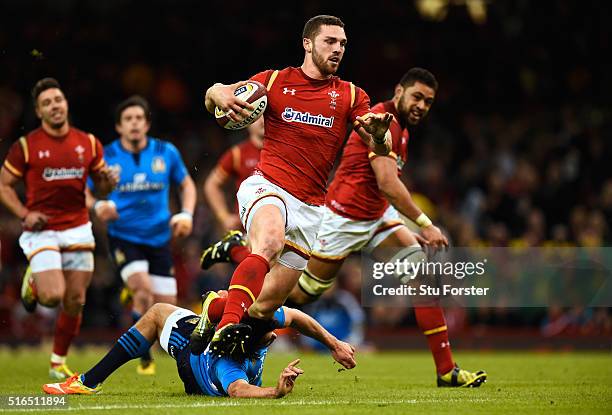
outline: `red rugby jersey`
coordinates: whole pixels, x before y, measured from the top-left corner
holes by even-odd
[[[242,182],[253,173],[259,161],[261,149],[256,146],[249,138],[225,151],[217,164],[218,171],[223,175],[233,177],[235,181],[235,186],[237,191]]]
[[[376,177],[370,163],[371,158],[377,157],[361,139],[357,133],[353,132],[350,136],[346,145],[338,168],[334,178],[330,184],[326,200],[326,205],[337,214],[356,220],[374,220],[382,217],[389,204],[378,188]],[[398,175],[400,174],[407,157],[408,131],[399,124],[397,112],[392,101],[375,104],[371,112],[380,113],[388,112],[393,114],[394,118],[389,129],[392,136],[392,151],[387,157],[392,157],[397,161]]]
[[[30,210],[39,211],[51,217],[43,230],[62,230],[82,225],[89,221],[88,211],[85,204],[85,188],[88,174],[103,167],[105,163],[103,157],[103,148],[100,142],[92,135],[71,127],[67,135],[60,137],[52,137],[40,127],[13,143],[4,162],[4,167],[17,177],[23,178],[26,189],[26,207]]]
[[[322,205],[325,201],[326,185],[336,157],[345,137],[348,123],[352,126],[357,116],[361,116],[370,111],[369,98],[365,92],[351,83],[334,76],[324,80],[318,80],[308,77],[301,68],[289,67],[279,71],[267,70],[250,78],[260,82],[268,88],[268,106],[264,114],[265,126],[265,139],[257,170],[266,178],[284,189],[303,202],[314,205]]]

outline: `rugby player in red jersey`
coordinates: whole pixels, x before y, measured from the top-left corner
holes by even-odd
[[[385,155],[390,151],[390,138],[388,130],[393,115],[386,113],[374,114],[370,112],[369,98],[363,90],[335,76],[344,54],[347,41],[343,22],[337,17],[324,15],[311,18],[304,27],[302,43],[305,53],[302,66],[261,72],[251,78],[260,82],[267,87],[268,106],[264,114],[265,138],[259,163],[254,174],[243,182],[237,195],[240,210],[239,214],[253,251],[238,266],[231,279],[227,303],[221,320],[211,342],[211,349],[219,353],[227,353],[235,349],[248,334],[251,328],[239,322],[246,313],[255,318],[270,319],[277,308],[282,305],[299,278],[307,263],[323,212],[328,177],[349,126],[357,130],[359,135],[376,154]],[[246,118],[250,105],[232,94],[244,81],[231,85],[215,84],[207,90],[205,100],[206,109],[212,113],[216,106],[225,111],[232,110],[231,117],[237,121]],[[194,337],[203,337],[204,328],[200,324],[194,331]]]
[[[235,229],[242,227],[238,214],[229,211],[222,188],[232,179],[237,192],[240,184],[252,174],[258,164],[264,137],[264,123],[262,117],[248,127],[248,138],[224,152],[216,165],[206,179],[203,189],[207,200],[215,216],[226,232]]]
[[[88,212],[85,203],[85,187],[88,175],[91,175],[102,193],[111,191],[117,180],[117,176],[106,167],[101,143],[93,136],[70,126],[68,119],[68,104],[58,82],[52,78],[44,78],[37,82],[32,91],[36,113],[41,120],[41,127],[22,137],[12,145],[0,171],[0,199],[9,210],[23,221],[24,231],[18,241],[29,262],[28,272],[24,275],[21,297],[25,307],[29,312],[35,309],[37,302],[53,308],[62,302],[62,309],[57,318],[49,374],[52,378],[63,379],[72,375],[65,362],[70,343],[79,330],[86,291],[91,279],[94,267],[93,251],[95,244]],[[25,184],[26,200],[25,206],[19,199],[14,187],[21,181]]]
[[[206,199],[216,218],[226,234],[221,240],[203,250],[200,261],[203,269],[207,269],[217,262],[231,262],[238,263],[245,259],[250,252],[243,237],[242,228],[239,215],[229,209],[225,197],[223,187],[232,179],[237,191],[241,183],[253,173],[259,161],[261,149],[263,145],[264,135],[264,121],[261,117],[248,127],[248,138],[227,150],[222,156],[205,181],[203,189]]]
[[[382,261],[390,260],[388,256],[391,251],[416,262],[427,258],[415,236],[400,219],[399,212],[419,225],[422,239],[428,245],[437,248],[448,246],[448,240],[413,201],[409,192],[399,177],[407,159],[408,127],[417,125],[429,112],[439,86],[433,74],[423,68],[413,68],[405,74],[397,85],[393,99],[374,105],[373,112],[391,112],[395,116],[390,128],[392,139],[392,150],[387,156],[377,156],[354,133],[350,136],[342,156],[337,172],[328,189],[325,212],[309,262],[289,298],[295,303],[302,304],[312,302],[333,285],[336,275],[346,258],[353,252],[363,251]],[[436,300],[414,298],[417,324],[426,336],[436,365],[439,386],[480,386],[487,376],[484,372],[473,373],[456,367],[451,351],[444,313]]]

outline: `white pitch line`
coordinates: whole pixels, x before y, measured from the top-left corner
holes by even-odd
[[[479,398],[463,398],[437,399],[430,399],[420,400],[416,399],[402,400],[365,400],[355,401],[347,400],[343,401],[331,400],[293,400],[281,401],[263,400],[258,402],[236,401],[218,401],[178,404],[121,404],[95,405],[91,406],[79,404],[78,406],[33,408],[3,408],[3,411],[10,412],[29,412],[50,411],[79,411],[114,410],[141,409],[168,409],[191,408],[220,407],[244,407],[255,406],[259,407],[278,406],[286,406],[303,405],[308,406],[339,405],[391,405],[432,403],[447,402],[480,403],[489,401],[491,399]]]

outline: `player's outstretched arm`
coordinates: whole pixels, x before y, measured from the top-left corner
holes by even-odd
[[[228,85],[217,83],[212,86],[206,91],[205,98],[205,106],[209,113],[214,113],[216,106],[225,112],[230,111],[229,115],[232,120],[239,122],[246,118],[250,115],[248,110],[253,110],[253,106],[245,101],[235,96],[234,91],[239,87],[245,85],[249,81],[242,81]]]
[[[355,130],[369,147],[378,155],[388,155],[391,149],[392,138],[389,129],[393,116],[389,113],[368,113],[364,115],[356,118]]]
[[[441,247],[448,246],[448,240],[441,232],[439,228],[433,225],[431,221],[412,200],[410,193],[404,184],[399,178],[397,174],[397,165],[395,160],[390,157],[374,157],[370,162],[376,177],[378,187],[388,201],[401,213],[416,223],[421,227],[421,232],[428,245],[435,247]]]
[[[276,387],[260,387],[250,384],[242,379],[237,380],[231,383],[228,388],[228,395],[233,398],[281,398],[291,392],[295,384],[295,381],[299,375],[304,374],[303,370],[297,367],[300,361],[298,358],[288,364],[286,368],[284,368],[279,377]]]
[[[334,359],[344,367],[348,369],[352,369],[357,365],[354,356],[355,350],[353,346],[348,343],[339,340],[318,323],[315,319],[299,310],[287,307],[284,307],[285,317],[285,327],[291,327],[296,329],[302,334],[317,340],[328,347]]]

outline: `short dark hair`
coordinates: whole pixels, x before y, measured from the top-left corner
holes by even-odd
[[[133,95],[120,103],[116,108],[115,113],[115,123],[120,125],[122,113],[126,109],[133,106],[138,106],[142,108],[144,112],[146,120],[150,122],[151,118],[150,105],[146,99],[139,95]]]
[[[438,83],[434,75],[429,71],[425,69],[417,67],[414,67],[404,74],[399,83],[404,88],[412,86],[417,81],[426,85],[437,91],[438,87]]]
[[[344,28],[345,24],[340,18],[334,16],[328,15],[319,15],[313,17],[307,21],[304,27],[302,37],[307,38],[313,40],[320,31],[320,27],[324,25],[337,26]]]
[[[54,88],[61,89],[59,82],[54,78],[49,77],[45,77],[36,82],[36,83],[32,89],[31,93],[33,101],[35,108],[37,105],[37,100],[40,94],[46,90]]]

